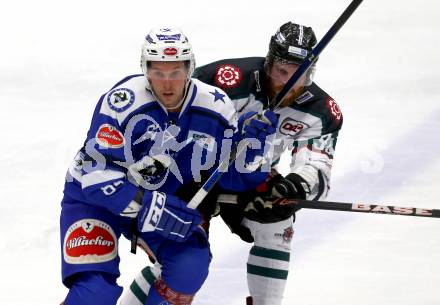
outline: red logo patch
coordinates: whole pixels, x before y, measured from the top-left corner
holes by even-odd
[[[242,78],[242,74],[239,68],[235,66],[231,65],[221,65],[217,70],[215,78],[215,81],[218,87],[225,89],[225,88],[229,88],[236,87],[240,82]]]
[[[328,99],[327,102],[328,107],[329,107],[332,114],[337,120],[340,120],[342,116],[342,114],[339,107],[335,101],[331,99]]]
[[[115,233],[107,223],[96,219],[83,219],[76,222],[70,226],[66,233],[63,246],[64,259],[67,263],[74,264],[80,264],[97,263],[109,261],[115,258],[117,254],[117,241]]]
[[[298,134],[302,131],[310,126],[302,122],[287,118],[281,123],[280,128],[280,132],[285,135],[292,136],[294,136]]]
[[[122,133],[116,129],[116,128],[109,124],[104,124],[102,125],[101,125],[95,137],[97,142],[101,146],[109,148],[119,148],[124,146],[125,140]]]
[[[287,242],[290,242],[293,236],[294,232],[295,231],[291,228],[293,227],[289,227],[285,229],[284,228],[283,240]]]
[[[169,48],[165,48],[163,52],[165,55],[172,56],[177,54],[177,50],[176,48],[168,47]]]

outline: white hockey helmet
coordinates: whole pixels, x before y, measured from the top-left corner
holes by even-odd
[[[187,61],[189,69],[188,70],[187,80],[189,80],[195,68],[195,60],[191,45],[186,37],[180,29],[166,28],[161,28],[159,29],[155,28],[150,31],[144,39],[141,52],[141,68],[147,79],[147,89],[151,90],[151,86],[148,77],[148,62],[153,61]]]

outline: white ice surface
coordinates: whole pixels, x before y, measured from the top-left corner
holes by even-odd
[[[1,99],[0,122],[1,141],[0,162],[0,304],[58,304],[67,293],[60,280],[60,258],[58,220],[65,170],[85,137],[93,110],[99,96],[125,75],[138,73],[140,41],[149,28],[159,26],[180,26],[186,33],[195,47],[198,65],[228,57],[265,55],[269,38],[280,24],[288,20],[312,25],[320,39],[348,4],[349,0],[271,1],[74,1],[17,1],[1,2],[0,35],[0,95]],[[330,200],[389,204],[414,207],[439,208],[440,186],[440,58],[440,10],[437,1],[366,0],[324,52],[319,60],[316,81],[337,100],[344,114],[344,125],[338,141]],[[293,246],[293,259],[284,305],[440,305],[440,219],[307,210],[302,210],[297,216]],[[212,246],[214,258],[208,280],[196,298],[195,305],[242,305],[247,294],[245,264],[249,247],[229,232],[219,219],[215,219],[212,228]],[[120,284],[126,286],[147,261],[145,255],[130,256],[128,242],[122,240],[120,250],[122,259]],[[288,169],[284,160],[283,171]]]

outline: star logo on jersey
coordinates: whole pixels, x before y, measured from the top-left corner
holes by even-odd
[[[224,104],[225,102],[223,98],[227,95],[223,94],[215,89],[215,91],[214,92],[210,92],[214,97],[214,102],[219,101],[217,100],[221,100]]]
[[[232,88],[238,86],[242,78],[242,74],[239,68],[235,66],[231,65],[222,65],[217,68],[217,69],[215,77],[215,81],[218,87],[222,88],[223,89]]]

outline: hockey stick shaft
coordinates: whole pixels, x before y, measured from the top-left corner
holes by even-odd
[[[274,198],[277,205],[286,206],[288,205],[297,207],[297,208],[325,210],[337,211],[354,212],[367,213],[382,214],[395,215],[410,216],[427,217],[440,218],[440,210],[436,209],[431,209],[407,207],[402,207],[389,205],[379,204],[355,203],[336,202],[326,201],[307,200],[284,198]],[[217,200],[219,203],[232,204],[238,204],[237,199],[237,195],[225,194],[220,194]]]
[[[440,210],[432,209],[419,208],[407,207],[401,207],[395,206],[374,204],[358,203],[347,203],[339,202],[319,201],[295,200],[287,199],[287,203],[293,204],[301,208],[313,209],[328,210],[340,211],[353,212],[368,213],[383,214],[393,215],[412,216],[425,217],[440,218]]]
[[[389,205],[358,203],[330,202],[332,201],[315,201],[299,200],[295,200],[295,205],[302,208],[311,209],[326,210],[337,211],[354,212],[365,213],[384,214],[393,215],[412,216],[427,217],[440,218],[440,210],[432,209],[417,208],[405,207],[401,207]]]
[[[301,77],[316,60],[319,55],[325,48],[328,44],[354,12],[363,0],[353,0],[312,51],[310,56],[306,58],[296,71],[290,78],[279,93],[277,95],[270,103],[268,108],[271,110],[277,109],[280,105],[283,99],[289,92]],[[203,200],[207,194],[216,184],[223,174],[241,153],[246,150],[249,143],[244,139],[243,139],[236,148],[232,150],[230,157],[220,161],[220,164],[194,196],[188,204],[188,207],[195,209]]]

